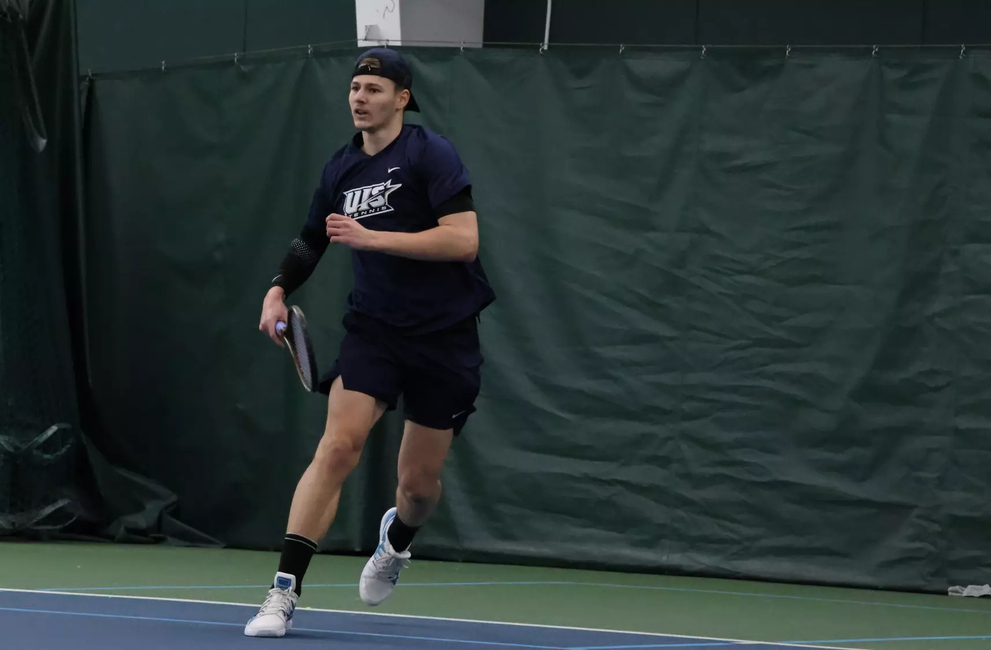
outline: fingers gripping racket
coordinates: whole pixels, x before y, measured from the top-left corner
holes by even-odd
[[[288,324],[280,321],[276,324],[276,331],[283,339],[292,357],[300,379],[305,389],[310,392],[315,392],[318,377],[316,359],[308,332],[305,317],[301,309],[295,305],[288,309]]]

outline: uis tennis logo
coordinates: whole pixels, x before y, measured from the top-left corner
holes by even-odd
[[[391,179],[385,182],[345,191],[345,214],[356,220],[371,216],[390,212],[394,210],[389,204],[388,200],[390,195],[402,186],[402,184],[393,184]]]

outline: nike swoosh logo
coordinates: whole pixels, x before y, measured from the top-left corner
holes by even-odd
[[[398,170],[401,168],[399,167],[391,167],[393,168],[389,168],[387,173],[390,173],[390,175],[393,171]]]

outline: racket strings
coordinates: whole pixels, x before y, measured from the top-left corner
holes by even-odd
[[[293,342],[297,354],[300,370],[307,385],[312,385],[314,378],[311,371],[311,351],[307,345],[307,337],[304,325],[297,319],[292,319],[292,332]]]

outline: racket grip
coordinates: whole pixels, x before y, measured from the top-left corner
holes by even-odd
[[[277,321],[275,329],[277,334],[281,336],[284,332],[286,328],[286,323],[281,321]]]

